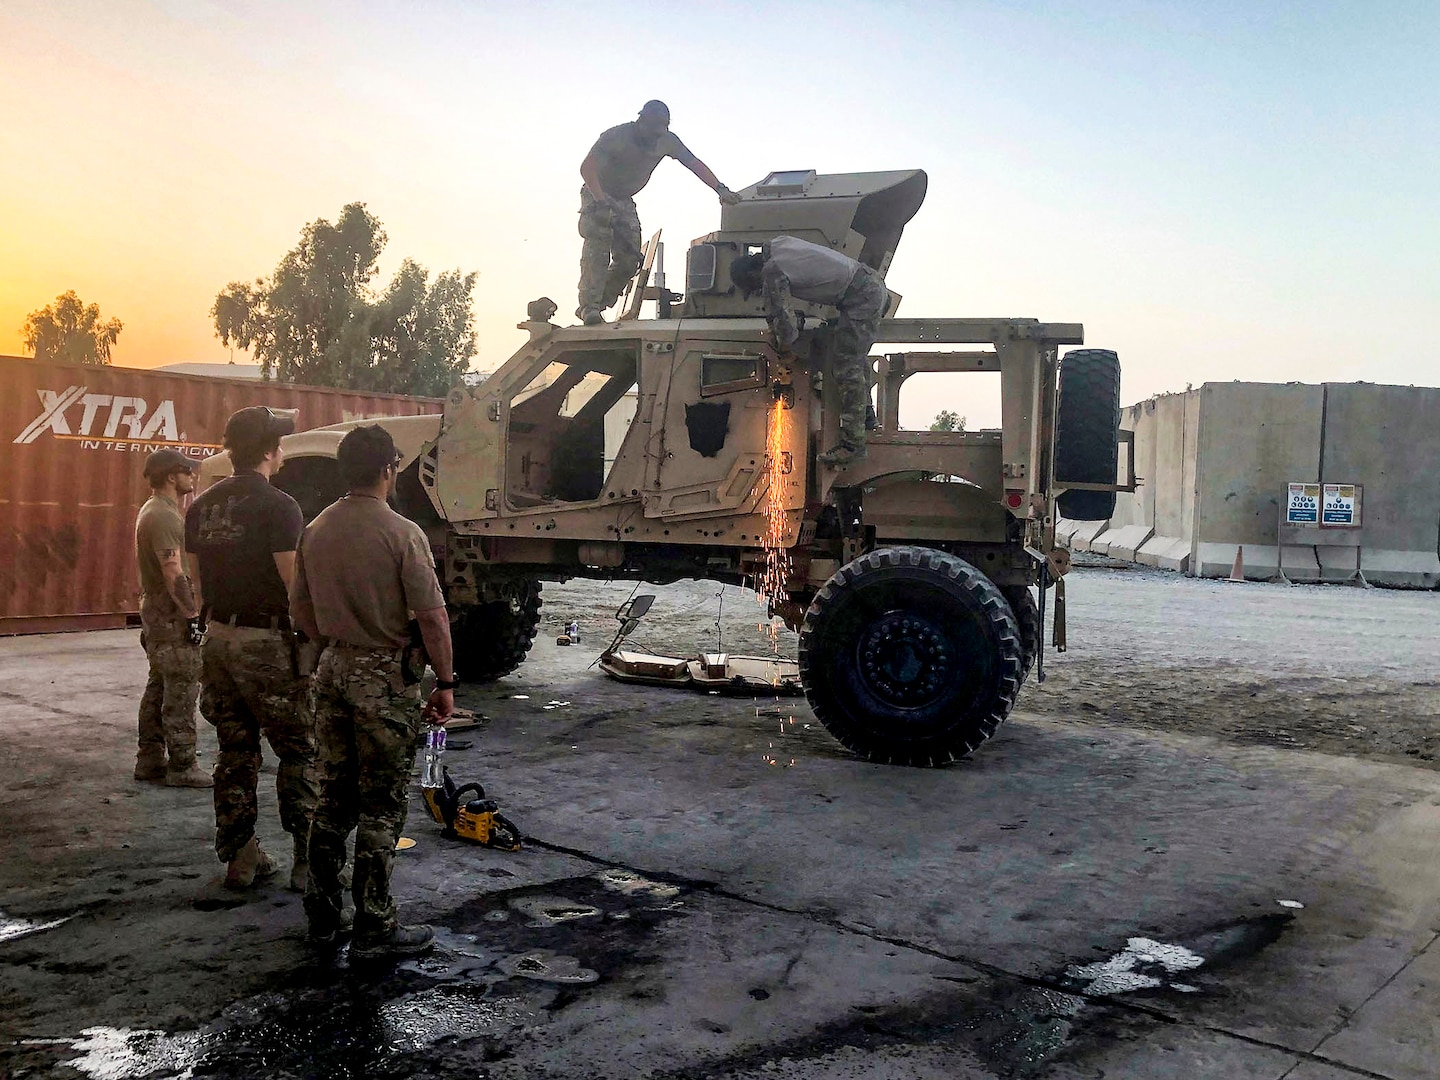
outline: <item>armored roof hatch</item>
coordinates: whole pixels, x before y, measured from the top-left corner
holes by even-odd
[[[720,235],[725,237],[791,234],[813,239],[819,234],[831,245],[884,274],[897,248],[903,229],[924,202],[928,180],[923,170],[830,174],[818,174],[812,170],[786,170],[775,172],[740,191],[742,202],[722,209]]]

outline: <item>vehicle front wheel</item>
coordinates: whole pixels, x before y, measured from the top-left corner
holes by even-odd
[[[799,660],[802,683],[816,716],[839,742],[870,761],[913,766],[938,766],[970,754],[995,732],[1012,708],[1023,674],[1023,652],[1016,616],[996,585],[970,563],[947,553],[922,547],[893,547],[869,552],[838,570],[812,601],[800,633]]]

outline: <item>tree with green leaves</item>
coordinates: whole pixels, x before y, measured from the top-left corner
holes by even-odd
[[[930,427],[930,431],[943,432],[964,432],[966,428],[966,418],[953,411],[942,409],[936,416]]]
[[[304,227],[299,244],[285,255],[270,280],[231,283],[217,297],[211,311],[218,338],[251,353],[260,362],[263,376],[289,382],[375,392],[443,396],[463,374],[477,349],[470,308],[476,273],[441,272],[431,284],[427,270],[407,258],[387,288],[378,294],[371,284],[387,238],[380,222],[360,203],[346,205],[334,224],[322,218]]]
[[[25,346],[38,360],[95,365],[111,364],[111,352],[124,325],[118,318],[103,320],[97,304],[85,305],[72,289],[59,296],[54,303],[28,315],[21,331]]]

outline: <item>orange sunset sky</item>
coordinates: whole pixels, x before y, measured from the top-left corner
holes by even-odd
[[[268,275],[306,222],[364,200],[390,234],[379,285],[407,255],[433,270],[476,270],[477,367],[493,368],[520,344],[525,302],[550,294],[567,320],[575,302],[578,163],[600,130],[630,118],[650,96],[669,101],[677,134],[733,188],[781,167],[838,171],[919,167],[930,172],[929,199],[908,230],[889,277],[907,315],[1026,316],[1085,323],[1088,344],[1120,351],[1126,402],[1208,380],[1436,382],[1429,340],[1440,290],[1439,10],[1432,4],[1087,3],[589,4],[581,3],[229,4],[190,0],[66,4],[10,0],[0,10],[0,353],[19,353],[24,316],[69,288],[125,323],[114,361],[131,367],[229,359],[210,325],[209,304],[228,281]],[[715,197],[678,165],[667,161],[638,201],[646,232],[664,228],[674,284],[687,242],[718,225]],[[952,379],[915,395],[911,411],[954,407],[983,423],[991,405]]]

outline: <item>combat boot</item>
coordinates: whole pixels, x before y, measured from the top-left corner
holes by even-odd
[[[817,455],[817,461],[822,465],[833,468],[843,468],[866,457],[866,447],[862,445],[857,447],[847,443],[842,442],[831,450]]]
[[[212,788],[214,784],[211,774],[203,770],[197,762],[192,762],[189,767],[178,771],[172,769],[164,776],[164,781],[167,786],[193,788]]]
[[[290,891],[302,894],[306,891],[309,878],[308,849],[308,837],[293,836],[293,861],[289,884]]]
[[[307,940],[310,944],[319,948],[332,948],[338,946],[340,939],[348,937],[353,933],[354,919],[354,909],[342,909],[337,923],[328,926],[311,921],[307,931]]]
[[[604,323],[603,315],[600,309],[593,307],[583,307],[577,310],[576,314],[582,321],[586,325],[600,325]]]
[[[434,945],[434,932],[428,925],[397,926],[383,935],[354,941],[350,951],[351,961],[374,961],[411,956],[428,951]]]
[[[165,782],[167,775],[167,769],[165,753],[162,747],[158,752],[142,750],[137,755],[134,776],[135,780],[146,782]]]
[[[234,890],[242,890],[251,887],[257,880],[273,876],[279,868],[274,860],[261,849],[256,838],[252,837],[228,863],[224,883],[225,887]]]

